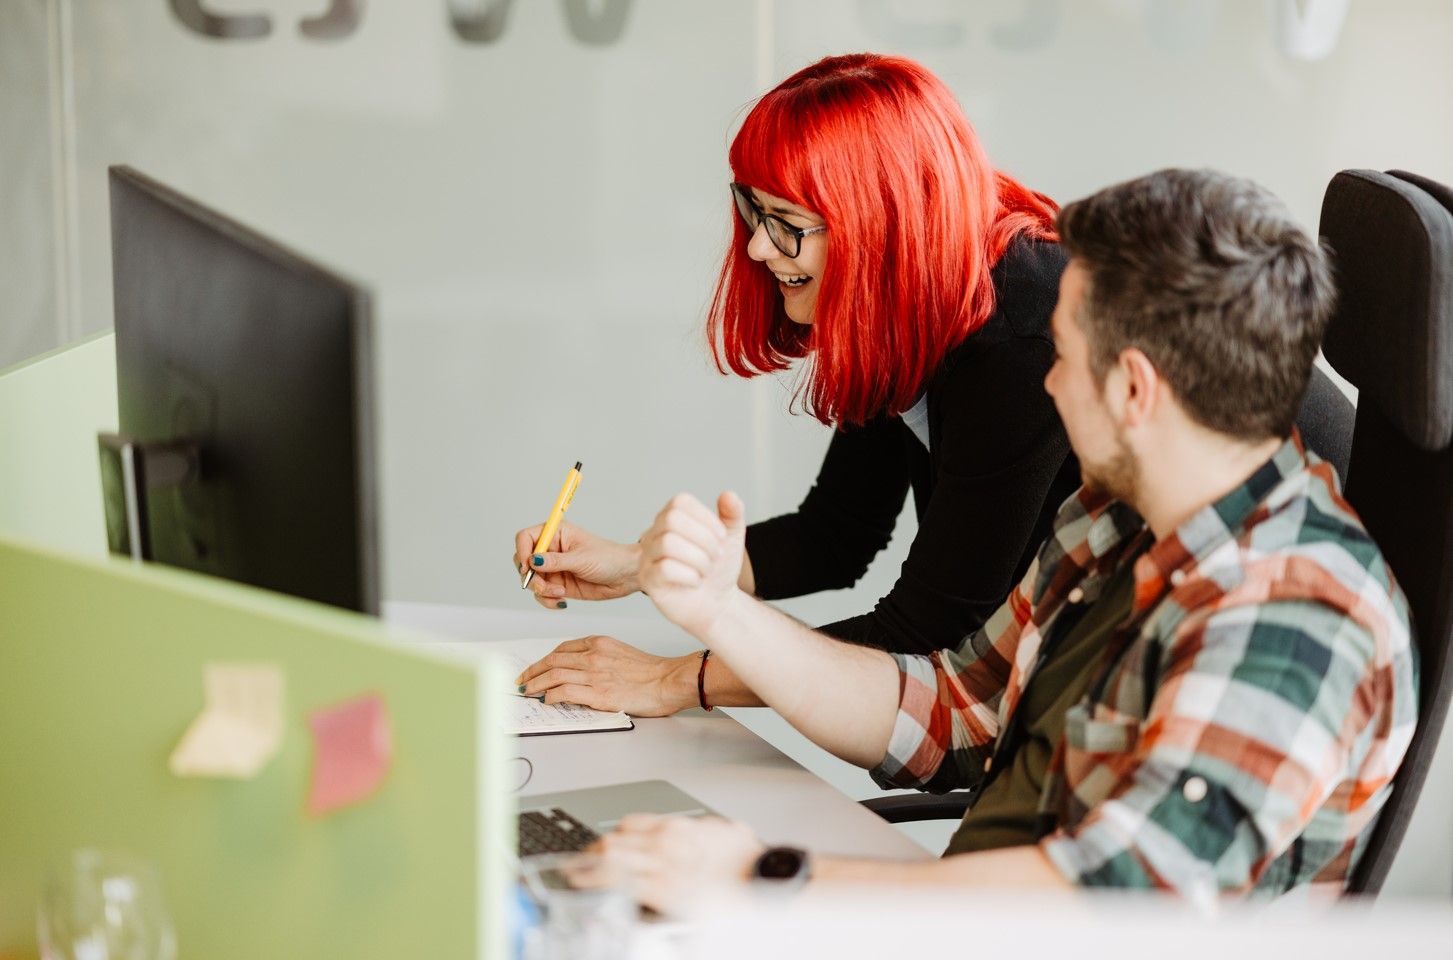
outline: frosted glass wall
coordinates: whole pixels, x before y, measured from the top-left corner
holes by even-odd
[[[63,209],[55,192],[63,163],[53,150],[62,138],[53,135],[53,112],[58,106],[58,93],[51,81],[56,63],[52,55],[51,14],[47,0],[8,0],[0,6],[0,369],[74,338],[62,297],[63,274],[59,267],[57,217]]]

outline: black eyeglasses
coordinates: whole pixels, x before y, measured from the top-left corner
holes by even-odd
[[[787,258],[796,258],[800,253],[802,239],[806,236],[827,231],[826,225],[803,228],[796,227],[775,215],[766,213],[755,202],[748,187],[734,181],[730,186],[737,210],[750,232],[754,234],[759,224],[765,225],[767,234],[774,246]]]

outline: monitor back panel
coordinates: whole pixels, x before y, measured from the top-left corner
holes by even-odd
[[[148,492],[152,558],[163,562],[369,613],[378,613],[377,494],[374,473],[370,312],[367,292],[273,241],[126,167],[110,170],[119,429],[141,441],[195,441],[202,451],[200,480]]]

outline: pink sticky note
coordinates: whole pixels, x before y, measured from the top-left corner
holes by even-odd
[[[358,802],[376,790],[385,776],[392,759],[392,737],[384,701],[379,694],[367,694],[309,714],[309,724],[314,742],[312,781],[306,809],[310,814],[321,815]]]

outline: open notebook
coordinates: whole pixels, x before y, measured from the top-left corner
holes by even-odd
[[[516,687],[510,686],[506,716],[507,732],[514,735],[538,735],[625,730],[634,730],[634,722],[623,712],[604,712],[573,704],[545,704],[540,700],[518,695]],[[505,656],[512,670],[511,679],[538,658],[505,650],[501,644],[460,641],[421,641],[416,644],[449,657],[469,661],[484,656]],[[544,641],[519,641],[537,647]]]
[[[545,704],[537,699],[516,695],[510,709],[510,733],[521,736],[634,729],[634,722],[623,712],[605,712],[573,704]]]
[[[509,733],[523,736],[625,730],[634,729],[634,723],[625,712],[605,712],[574,704],[546,704],[536,698],[523,696],[512,690],[509,712]],[[522,671],[532,661],[519,657],[511,657],[515,673]]]

